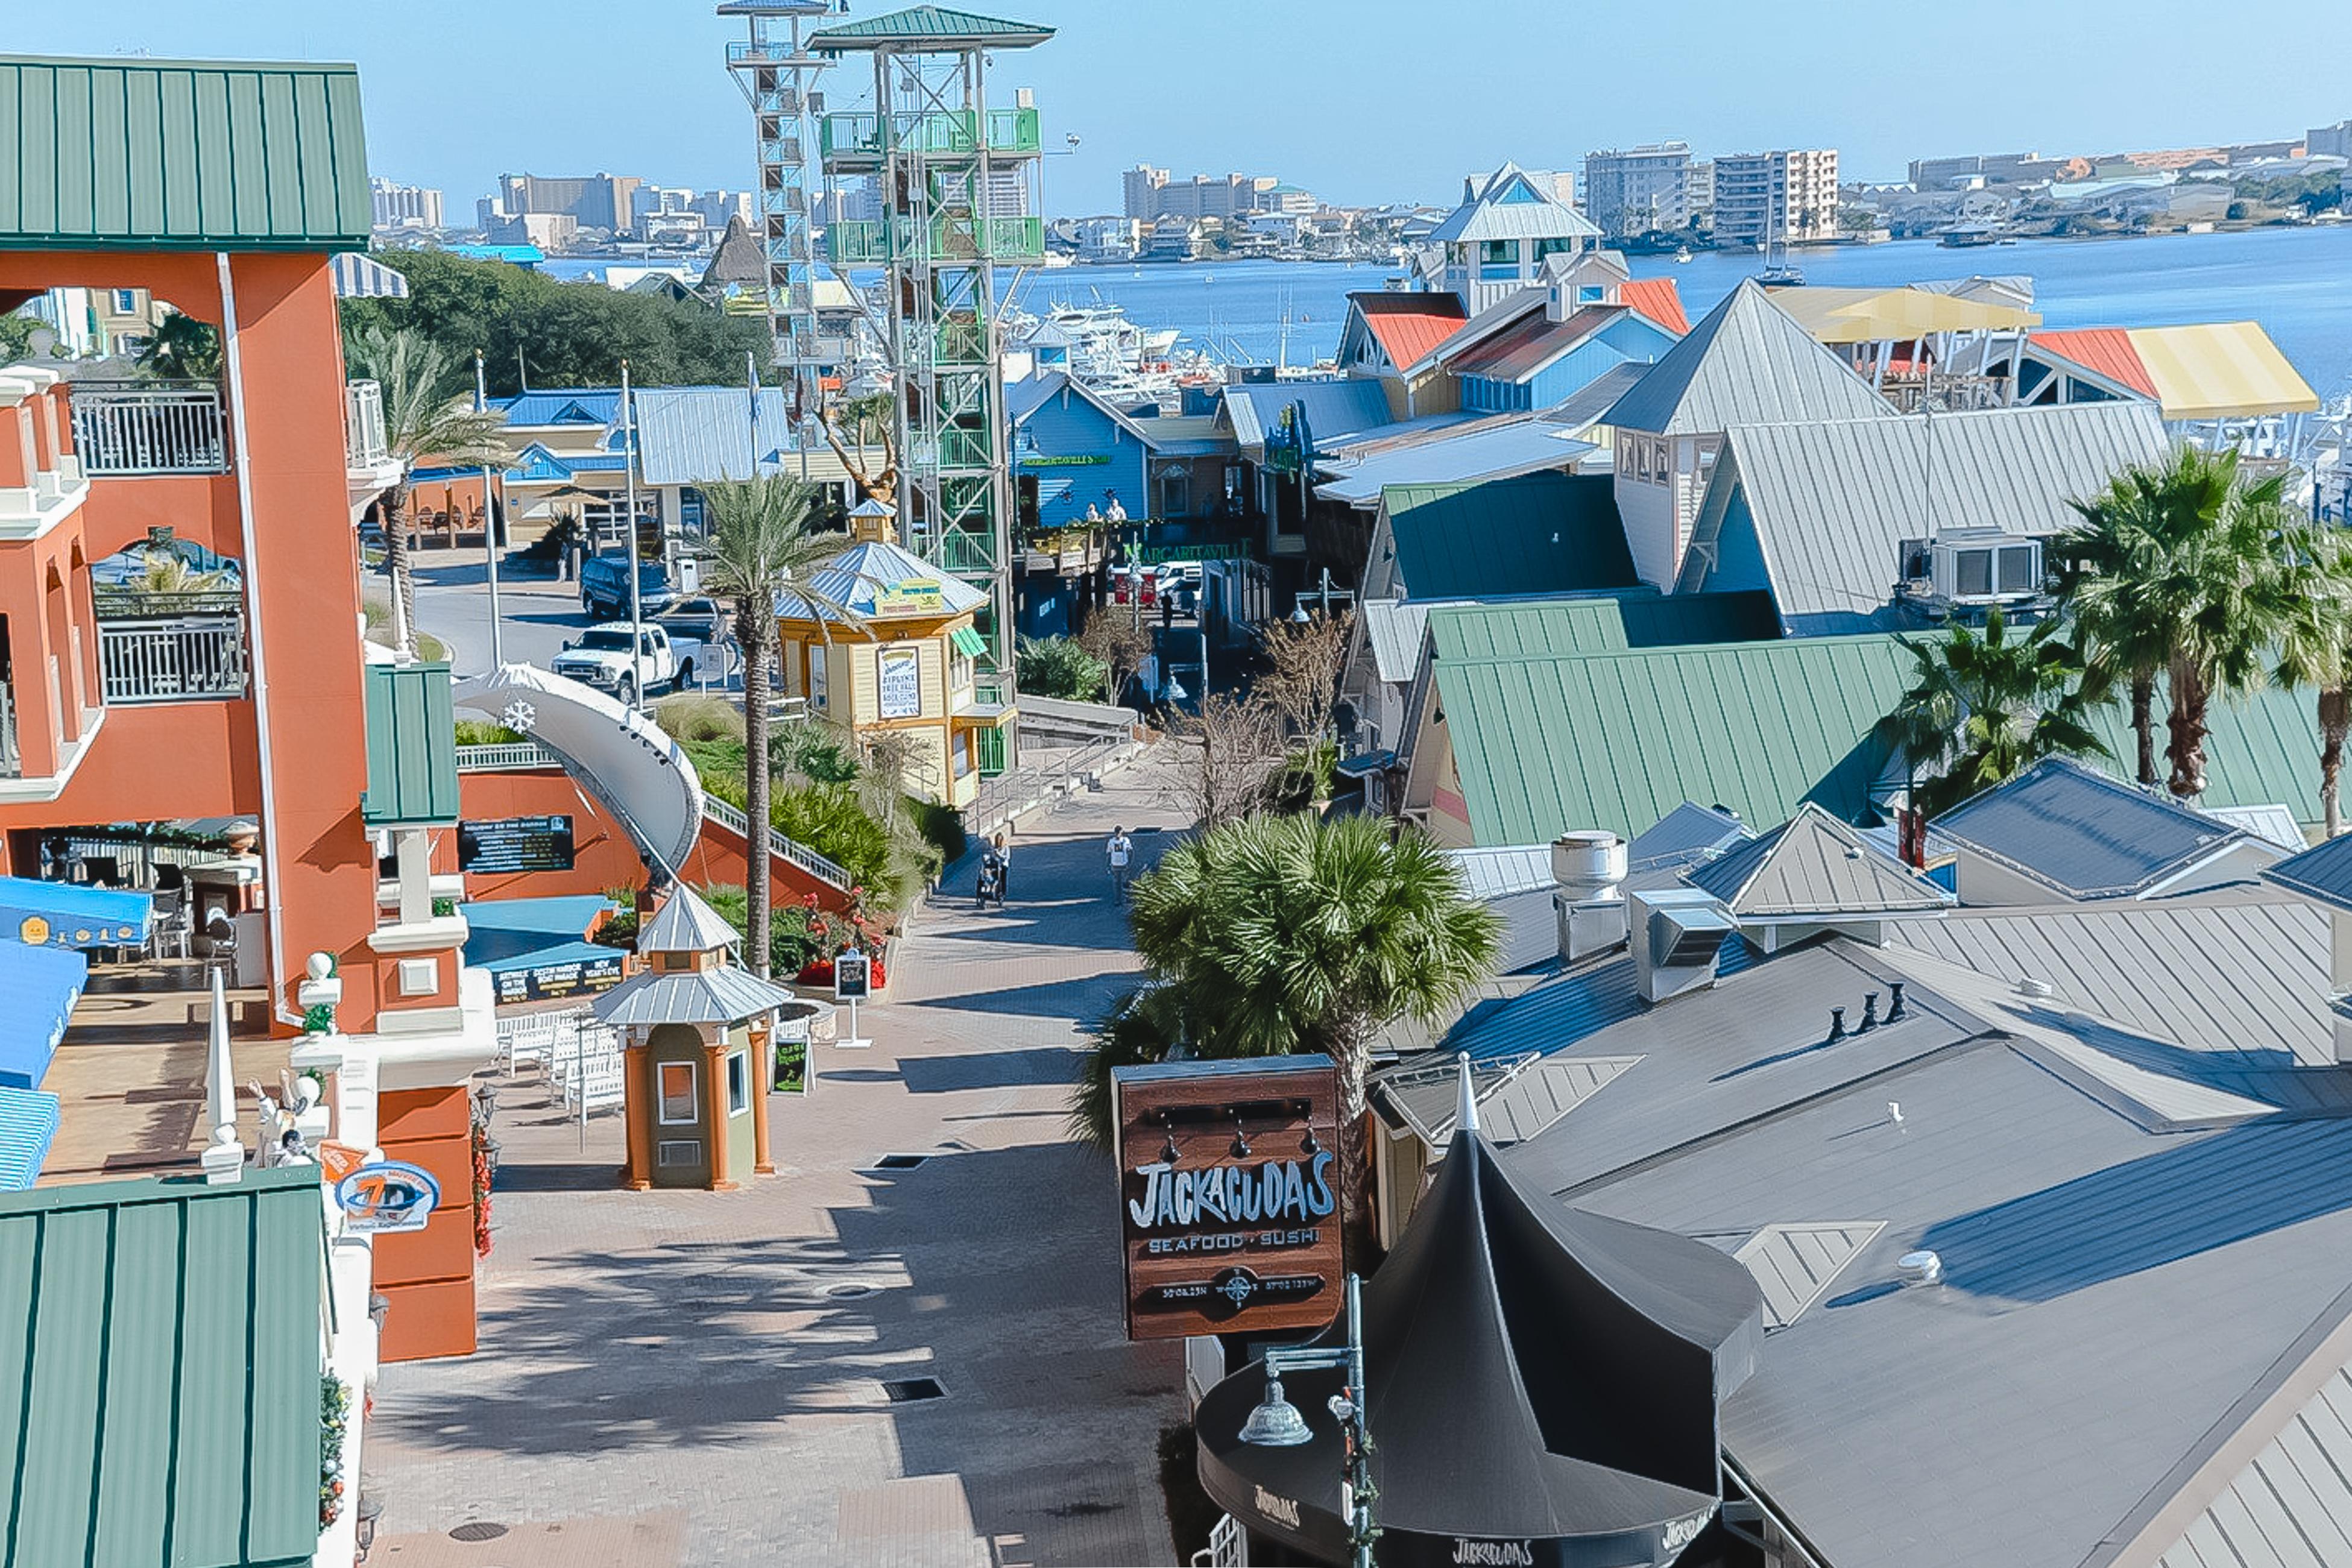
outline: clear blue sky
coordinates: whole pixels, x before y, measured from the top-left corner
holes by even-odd
[[[1530,166],[1576,166],[1593,146],[1682,137],[1701,154],[1771,146],[1836,145],[1848,176],[1899,178],[1910,157],[1976,151],[2081,152],[2286,137],[2352,116],[2352,5],[2266,0],[1981,0],[1969,6],[1857,0],[1466,0],[1409,6],[1397,0],[1020,0],[995,12],[1060,28],[1048,46],[1001,58],[994,81],[1035,87],[1054,147],[1076,131],[1082,148],[1047,164],[1050,212],[1116,211],[1118,170],[1144,161],[1178,171],[1271,172],[1340,202],[1453,199],[1463,173],[1512,158]],[[326,6],[310,0],[117,0],[62,5],[13,0],[3,48],[23,52],[356,60],[363,71],[374,172],[447,190],[455,217],[502,172],[636,173],[667,184],[743,188],[751,179],[748,116],[719,60],[735,28],[697,0],[415,0]],[[856,0],[859,16],[897,7]]]

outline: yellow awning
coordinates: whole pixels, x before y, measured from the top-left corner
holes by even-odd
[[[2321,401],[2255,321],[2236,321],[2127,329],[2132,346],[2158,390],[2162,417],[2168,421],[2193,421],[2317,411]]]
[[[2009,330],[2039,325],[2042,318],[2035,312],[1916,287],[1877,288],[1800,287],[1774,290],[1770,298],[1819,341],[1829,344],[1911,340],[1936,333],[1975,330]]]

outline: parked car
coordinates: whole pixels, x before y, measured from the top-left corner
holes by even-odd
[[[667,634],[677,667],[675,686],[681,691],[700,680],[725,682],[740,669],[741,658],[735,641],[732,612],[719,601],[706,595],[677,600],[655,622]]]
[[[628,615],[631,609],[627,557],[621,555],[593,557],[583,563],[580,578],[582,608],[591,618],[604,619]],[[657,615],[669,608],[677,595],[658,560],[640,560],[638,573],[639,609],[646,616]]]
[[[1178,613],[1189,616],[1196,613],[1203,578],[1202,563],[1196,560],[1175,560],[1161,563],[1158,570],[1157,591],[1160,596],[1171,600]]]
[[[566,647],[550,664],[554,674],[582,682],[632,705],[645,693],[677,686],[682,669],[667,632],[656,622],[645,626],[633,661],[631,631],[626,626],[593,627]]]

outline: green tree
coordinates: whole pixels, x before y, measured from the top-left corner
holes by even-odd
[[[26,356],[29,351],[32,333],[45,323],[23,309],[12,312],[0,313],[0,365],[11,363]]]
[[[407,279],[407,298],[344,300],[341,311],[347,330],[414,329],[440,345],[453,360],[467,360],[478,348],[486,356],[490,393],[500,396],[521,391],[525,376],[535,389],[615,385],[623,360],[627,360],[640,385],[742,384],[747,349],[764,358],[769,346],[762,320],[730,316],[709,304],[616,291],[598,282],[568,282],[526,267],[430,250],[398,250],[379,257]]]
[[[2312,552],[2302,571],[2305,591],[2290,612],[2278,642],[2273,678],[2287,687],[2311,686],[2316,689],[2315,716],[2321,738],[2320,792],[2326,836],[2332,839],[2342,830],[2340,783],[2347,733],[2352,733],[2352,559],[2332,530],[2300,528],[2290,533],[2291,547]]]
[[[498,413],[477,411],[458,393],[464,372],[443,346],[413,330],[370,329],[347,343],[347,361],[381,387],[387,448],[401,465],[401,476],[381,497],[383,532],[396,602],[395,631],[399,651],[411,655],[416,647],[415,588],[407,519],[415,467],[428,460],[464,465],[504,465],[503,420]]]
[[[1981,634],[1963,625],[1944,637],[1904,641],[1916,661],[1915,682],[1879,725],[1881,737],[1904,756],[1914,779],[1915,807],[1931,816],[2005,780],[2048,755],[2105,755],[2105,748],[2088,727],[2084,666],[2053,619],[2041,621],[2021,635],[2012,634],[1997,609],[1990,612]],[[1923,768],[1933,775],[1924,785],[1915,781]]]
[[[1108,665],[1067,637],[1057,636],[1040,639],[1023,639],[1016,653],[1016,688],[1024,694],[1067,701],[1098,702],[1110,700]]]
[[[751,824],[772,823],[770,722],[771,672],[778,644],[776,602],[779,592],[791,591],[819,612],[821,627],[835,621],[862,629],[861,618],[810,584],[814,570],[847,548],[846,536],[811,528],[815,489],[789,476],[765,476],[748,481],[709,484],[703,487],[707,538],[700,556],[704,591],[731,602],[736,639],[743,655],[745,717],[745,815]],[[758,972],[766,975],[772,927],[772,884],[768,856],[755,852],[747,855],[747,939]],[[785,826],[789,836],[805,837]]]
[[[1372,1046],[1383,1028],[1408,1015],[1435,1026],[1491,973],[1498,953],[1498,924],[1492,912],[1468,899],[1460,870],[1441,847],[1419,830],[1366,817],[1255,817],[1217,827],[1177,845],[1132,890],[1131,926],[1151,983],[1138,1000],[1118,1010],[1104,1040],[1114,1052],[1184,1046],[1195,1057],[1224,1059],[1308,1051],[1328,1053],[1338,1064],[1341,1087],[1341,1159],[1350,1223],[1361,1222],[1367,1169],[1366,1084]],[[1108,1102],[1085,1093],[1102,1074],[1088,1074],[1075,1110],[1099,1138],[1108,1136]]]
[[[223,361],[219,333],[212,324],[173,309],[163,316],[154,333],[134,361],[137,367],[164,380],[216,381],[222,373]]]

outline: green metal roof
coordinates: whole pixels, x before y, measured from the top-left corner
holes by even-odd
[[[1472,604],[1431,606],[1428,625],[1442,637],[1441,651],[1454,657],[1509,659],[1777,639],[1780,628],[1769,594],[1759,591],[1662,597],[1646,590],[1588,597],[1489,601]]]
[[[1438,693],[1476,844],[1538,844],[1571,829],[1610,829],[1631,838],[1686,800],[1725,806],[1751,824],[1778,824],[1809,799],[1843,821],[1861,818],[1887,754],[1873,729],[1906,689],[1915,662],[1897,639],[1878,635],[1517,657],[1474,653],[1494,630],[1459,620],[1468,612],[1438,610],[1430,616]]]
[[[354,66],[58,58],[0,55],[0,248],[152,248],[327,250],[365,248],[372,217],[358,78]]]
[[[1545,473],[1480,483],[1387,486],[1381,502],[1394,539],[1397,570],[1412,598],[1425,600],[1505,594],[1541,594],[1633,587],[1637,581],[1608,476]]]
[[[820,52],[847,49],[908,48],[971,47],[1023,47],[1041,44],[1054,37],[1054,28],[985,16],[943,6],[925,5],[816,32],[809,38],[809,48]]]
[[[317,1169],[247,1170],[236,1185],[152,1180],[63,1186],[0,1197],[0,1450],[12,1470],[0,1493],[0,1536],[10,1565],[144,1564],[153,1568],[267,1568],[310,1563],[318,1546],[324,1239]]]
[[[2208,789],[2194,803],[2204,808],[2280,804],[2289,809],[2301,825],[2310,829],[2324,821],[2317,794],[2322,772],[2314,689],[2270,687],[2238,701],[2215,700],[2208,708]],[[2137,743],[2129,724],[2128,705],[2120,700],[2095,712],[2090,725],[2109,751],[2109,758],[2084,758],[2083,762],[2120,777],[2133,777]],[[2162,752],[2167,740],[2168,683],[2159,676],[2155,708],[2158,773],[2168,768]]]
[[[362,821],[369,827],[453,825],[459,818],[459,800],[449,666],[446,663],[404,665],[370,664],[364,671],[368,783],[362,802]]]

